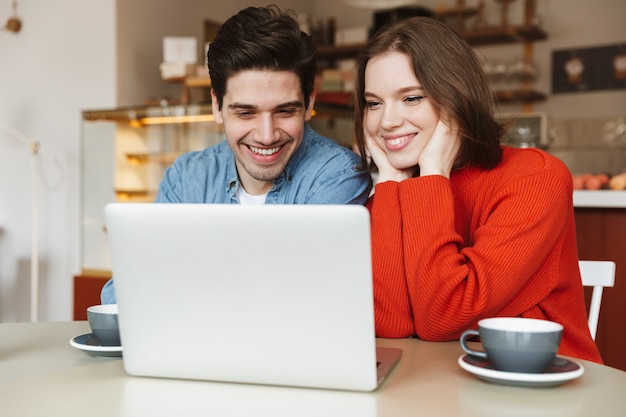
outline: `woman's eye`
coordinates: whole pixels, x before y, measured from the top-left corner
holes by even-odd
[[[366,107],[371,110],[373,110],[381,106],[381,103],[377,101],[367,101],[366,103]]]
[[[418,104],[422,102],[426,97],[427,96],[410,96],[408,97],[407,97],[403,100],[408,104]]]

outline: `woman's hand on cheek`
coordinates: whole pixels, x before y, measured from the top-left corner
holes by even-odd
[[[399,170],[392,166],[385,150],[381,148],[371,136],[365,131],[365,138],[366,150],[368,158],[375,163],[378,169],[378,175],[377,182],[394,181],[398,182],[412,177],[413,175],[414,169],[408,170]]]
[[[420,170],[420,176],[433,175],[442,175],[449,178],[454,163],[456,159],[461,145],[461,141],[457,131],[449,126],[440,119],[428,143],[421,154],[419,162]]]

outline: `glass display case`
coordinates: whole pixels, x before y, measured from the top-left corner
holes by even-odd
[[[131,107],[106,110],[88,110],[82,112],[81,135],[81,222],[80,227],[81,273],[74,277],[74,320],[86,320],[86,307],[100,303],[100,289],[111,276],[111,262],[104,217],[104,207],[111,202],[153,202],[164,171],[180,153],[202,149],[217,143],[223,139],[223,127],[214,122],[210,104]],[[344,106],[316,105],[315,117],[308,123],[320,133],[348,147],[352,145],[352,129],[351,112]]]
[[[108,110],[87,110],[82,112],[81,224],[81,256],[82,276],[109,276],[111,267],[104,218],[104,206],[111,202],[153,202],[164,172],[177,156],[185,152],[203,149],[217,143],[223,139],[223,128],[214,121],[210,104],[193,104],[120,108]],[[351,112],[345,106],[317,105],[314,116],[309,123],[313,129],[347,147],[351,147],[353,138]]]
[[[88,110],[82,112],[81,223],[81,258],[83,275],[98,275],[110,273],[110,258],[104,220],[104,206],[111,202],[153,202],[164,170],[183,152],[203,149],[220,141],[223,137],[221,126],[214,122],[210,104],[201,105],[138,107],[104,110]]]

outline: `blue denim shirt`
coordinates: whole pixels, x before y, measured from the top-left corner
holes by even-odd
[[[274,185],[268,193],[266,199],[266,204],[364,204],[368,197],[371,187],[371,180],[368,173],[357,169],[361,162],[356,154],[332,140],[321,136],[309,126],[305,125],[304,138],[282,174],[274,181]],[[215,146],[182,155],[166,171],[156,199],[157,203],[203,203],[238,204],[236,193],[239,185],[239,180],[235,164],[235,158],[225,140]]]
[[[360,158],[353,152],[334,141],[319,134],[306,124],[303,141],[292,157],[281,176],[276,179],[266,198],[266,204],[364,204],[369,196],[372,185],[371,177],[367,171],[359,170]],[[160,203],[196,203],[239,204],[236,194],[239,182],[234,155],[225,140],[218,144],[200,151],[183,154],[165,171],[155,202]],[[101,293],[101,300],[104,305],[116,302],[112,278],[104,286]]]

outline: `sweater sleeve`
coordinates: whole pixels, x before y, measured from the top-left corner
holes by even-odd
[[[498,315],[520,315],[539,304],[556,286],[557,278],[544,270],[550,258],[558,257],[560,239],[566,226],[565,213],[568,208],[568,188],[561,174],[545,170],[534,174],[521,176],[499,188],[489,190],[489,195],[475,195],[476,208],[456,201],[450,180],[441,176],[428,176],[406,180],[394,186],[377,187],[372,205],[374,270],[378,313],[377,332],[393,337],[406,337],[408,320],[412,321],[413,333],[426,340],[456,340],[464,330],[471,327],[481,318]],[[396,200],[384,191],[387,187],[397,187]],[[393,301],[400,301],[395,309],[380,307]],[[407,311],[401,296],[403,290],[408,298],[409,306]],[[398,218],[393,228],[391,218]],[[404,266],[401,271],[393,262]],[[404,279],[405,287],[400,284]]]
[[[399,187],[397,182],[391,181],[376,185],[376,195],[368,201],[367,207],[370,211],[371,218],[372,252],[375,256],[373,260],[376,334],[380,337],[406,337],[414,334],[414,326],[407,285],[404,276],[403,242],[400,238],[402,231],[402,223],[399,197],[398,193]]]

